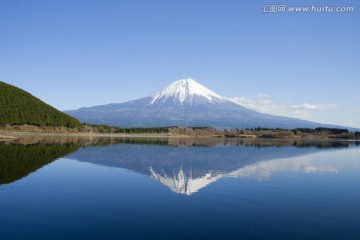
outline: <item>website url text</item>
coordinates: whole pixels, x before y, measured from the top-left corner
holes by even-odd
[[[311,5],[313,6],[292,6],[273,4],[269,4],[271,5],[262,5],[262,10],[260,10],[264,13],[283,13],[287,12],[304,13],[351,13],[355,11],[354,7],[352,6],[329,6],[325,5],[319,6]]]

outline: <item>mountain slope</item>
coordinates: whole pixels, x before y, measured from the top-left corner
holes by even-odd
[[[43,102],[29,93],[14,86],[7,84],[3,82],[0,82],[0,124],[14,124],[18,125],[22,124],[41,125],[61,126],[65,126],[72,127],[80,125],[79,121],[58,110]]]
[[[172,83],[160,91],[147,97],[136,100],[123,103],[105,105],[66,111],[70,115],[88,123],[105,124],[123,127],[149,127],[172,126],[208,126],[222,128],[252,128],[256,127],[279,128],[296,128],[335,127],[335,126],[311,122],[293,118],[275,116],[267,114],[263,114],[246,108],[235,103],[217,94],[191,79],[182,79]]]

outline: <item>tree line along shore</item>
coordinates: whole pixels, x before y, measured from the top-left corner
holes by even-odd
[[[21,125],[1,124],[0,127],[0,136],[15,134],[15,135],[28,134],[70,135],[84,135],[95,134],[101,136],[135,135],[148,136],[154,135],[168,137],[224,137],[231,138],[235,137],[252,138],[318,138],[341,139],[360,139],[360,132],[356,131],[352,132],[347,129],[333,128],[317,128],[313,129],[307,128],[285,129],[278,128],[274,129],[270,128],[263,128],[259,127],[255,128],[239,129],[218,129],[210,127],[180,127],[176,126],[166,127],[144,128],[126,128],[114,127],[103,125],[98,125],[82,124],[74,127],[62,126],[36,125],[25,124]]]

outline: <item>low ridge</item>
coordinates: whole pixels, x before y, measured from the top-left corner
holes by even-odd
[[[36,125],[59,126],[74,127],[80,125],[80,122],[76,119],[62,112],[47,104],[25,91],[9,84],[0,81],[0,124],[5,124],[18,125],[25,124]]]

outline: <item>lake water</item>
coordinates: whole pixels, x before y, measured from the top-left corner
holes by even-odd
[[[226,140],[208,139],[156,139],[152,140],[132,139],[123,140],[109,139],[25,139],[0,144],[0,239],[211,239],[360,239],[360,142],[320,141],[313,142],[235,139]]]

